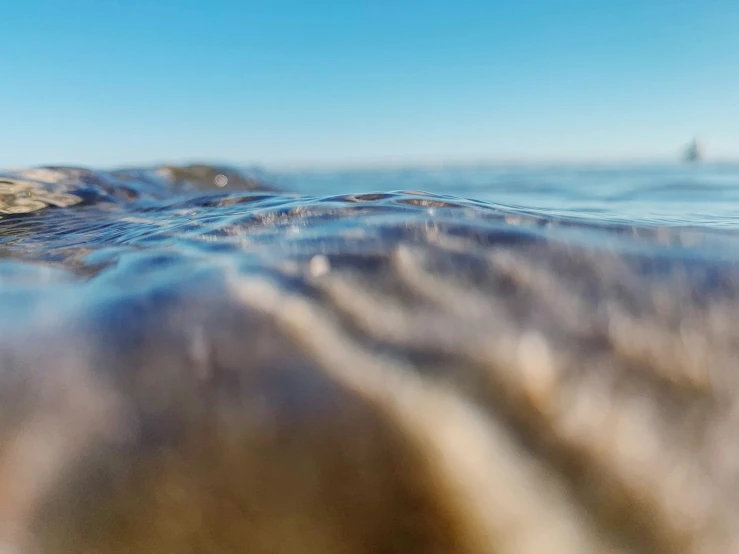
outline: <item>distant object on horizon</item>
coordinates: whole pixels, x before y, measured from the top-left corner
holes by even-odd
[[[701,146],[695,138],[686,148],[683,155],[683,160],[688,163],[696,163],[702,161],[703,157],[703,152]]]

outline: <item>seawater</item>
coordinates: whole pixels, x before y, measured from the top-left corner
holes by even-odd
[[[739,229],[739,164],[676,165],[655,166],[591,167],[581,166],[418,169],[287,172],[197,166],[98,171],[70,168],[39,168],[0,174],[0,255],[9,261],[38,263],[89,277],[119,273],[126,260],[149,254],[181,260],[215,260],[260,265],[267,260],[304,258],[320,254],[343,255],[391,251],[398,245],[424,243],[438,229],[485,243],[486,238],[506,234],[536,235],[594,247],[691,258],[733,259],[739,256],[734,237]],[[136,279],[147,279],[144,271]]]
[[[204,166],[103,171],[56,168],[23,170],[0,178],[0,252],[7,259],[41,262],[78,273],[96,274],[117,264],[123,255],[165,251],[172,257],[229,255],[239,261],[329,253],[344,254],[372,249],[388,251],[407,240],[423,241],[423,230],[434,226],[459,227],[459,234],[472,236],[501,233],[542,233],[578,243],[643,250],[666,244],[676,252],[686,245],[692,247],[689,256],[734,257],[734,233],[739,229],[739,164],[617,167],[477,168],[287,172],[229,169]]]
[[[462,167],[432,170],[409,169],[405,170],[276,173],[274,177],[284,188],[310,194],[339,194],[347,192],[394,190],[421,190],[433,193],[476,199],[517,210],[528,211],[551,217],[571,217],[594,221],[656,226],[694,226],[731,229],[739,228],[739,164],[725,163],[721,164],[681,164],[605,166],[495,167]]]
[[[25,169],[0,173],[0,493],[7,492],[0,514],[0,550],[16,552],[181,552],[183,548],[237,552],[323,553],[329,551],[446,552],[736,552],[739,544],[739,331],[738,168],[727,164],[659,167],[475,168],[330,172],[284,172],[197,166],[102,171],[70,168]]]

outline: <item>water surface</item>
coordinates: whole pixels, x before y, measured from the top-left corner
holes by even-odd
[[[329,194],[382,190],[422,190],[434,193],[475,199],[523,210],[532,210],[542,215],[575,217],[598,221],[609,221],[639,225],[704,226],[720,228],[737,228],[739,220],[739,164],[725,164],[609,166],[496,167],[467,168],[463,167],[432,170],[400,170],[296,173],[275,174],[274,179],[287,189],[312,194]]]
[[[263,172],[203,166],[97,171],[62,167],[11,171],[0,176],[0,493],[11,490],[0,514],[0,550],[54,554],[72,552],[136,553],[193,551],[319,553],[334,551],[485,554],[493,552],[734,553],[739,549],[739,372],[739,264],[737,203],[739,168],[707,165],[616,168],[461,169],[307,173]]]

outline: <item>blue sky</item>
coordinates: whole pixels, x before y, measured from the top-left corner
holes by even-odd
[[[0,167],[59,163],[98,166],[195,160],[258,164],[266,167],[520,161],[616,160],[671,157],[695,134],[704,139],[709,155],[739,158],[739,3],[735,0],[590,0],[447,1],[175,0],[9,0],[0,7],[2,46],[0,53]]]

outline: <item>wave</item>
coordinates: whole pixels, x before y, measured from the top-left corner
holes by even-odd
[[[0,541],[21,552],[369,552],[734,552],[738,543],[737,389],[739,270],[732,232],[588,220],[422,191],[386,191],[316,196],[294,193],[227,168],[192,166],[102,172],[68,167],[10,171],[0,177],[0,494]]]

